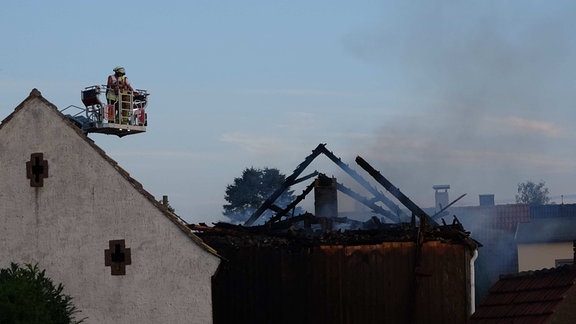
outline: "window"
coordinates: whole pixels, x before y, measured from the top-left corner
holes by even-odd
[[[566,265],[570,265],[574,264],[574,260],[572,259],[556,259],[555,261],[555,265],[556,267],[560,267]]]

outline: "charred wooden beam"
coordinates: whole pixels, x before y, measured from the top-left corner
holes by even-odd
[[[389,192],[395,197],[407,208],[416,216],[419,217],[421,223],[425,222],[434,225],[439,225],[418,206],[404,194],[387,179],[378,171],[373,168],[369,163],[359,156],[354,160],[365,170],[379,183]]]
[[[432,215],[431,218],[434,219],[443,212],[455,203],[465,196],[466,196],[466,194],[462,194],[462,195],[450,203],[439,211]]]
[[[295,208],[297,204],[301,202],[306,196],[314,187],[314,182],[313,182],[307,186],[300,195],[283,210],[279,212],[268,221],[268,223],[273,223],[278,221],[291,210]]]
[[[244,225],[251,226],[262,214],[262,213],[268,209],[280,195],[297,181],[297,178],[304,170],[318,155],[322,153],[324,148],[325,144],[319,144],[305,160],[301,163],[276,191],[274,191],[270,197],[255,211],[245,223]]]
[[[299,183],[314,177],[318,175],[320,173],[317,171],[315,171],[311,173],[296,180],[291,184],[293,185]]]
[[[337,189],[343,193],[347,195],[368,207],[373,211],[387,218],[393,222],[399,221],[393,218],[399,218],[389,211],[382,208],[374,203],[374,200],[370,200],[357,193],[343,185],[337,182]]]
[[[367,181],[345,163],[341,161],[341,159],[337,157],[330,151],[323,146],[321,149],[323,154],[325,155],[350,176],[367,190],[371,193],[380,201],[386,205],[391,211],[395,212],[398,216],[402,216],[403,213],[399,207],[382,193],[375,188]]]
[[[274,204],[272,204],[269,206],[269,210],[270,209],[275,212],[281,212],[283,209],[280,207]]]

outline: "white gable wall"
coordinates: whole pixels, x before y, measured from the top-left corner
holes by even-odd
[[[24,106],[0,127],[0,247],[0,267],[7,267],[10,262],[25,263],[38,263],[56,283],[63,282],[66,293],[73,296],[75,305],[82,311],[79,317],[88,316],[87,323],[211,323],[211,278],[220,262],[218,258],[196,243],[152,202],[146,197],[72,127],[42,98],[29,98],[24,102]],[[104,265],[104,251],[109,248],[108,241],[123,238],[131,252],[132,265],[126,265],[126,275],[112,276],[109,268]],[[42,152],[49,165],[49,174],[41,188],[31,187],[26,175],[26,162],[30,160],[30,154]]]

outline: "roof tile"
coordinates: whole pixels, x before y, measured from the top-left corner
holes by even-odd
[[[500,280],[490,288],[489,294],[471,318],[472,323],[543,323],[548,321],[556,309],[564,299],[569,290],[573,289],[576,278],[576,266],[565,266],[559,268],[525,272],[509,275],[501,276]]]

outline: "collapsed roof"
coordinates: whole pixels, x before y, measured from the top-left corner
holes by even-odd
[[[326,148],[325,144],[320,144],[305,159],[249,218],[243,225],[235,225],[224,223],[218,223],[213,227],[202,224],[188,226],[213,247],[224,245],[238,246],[285,246],[294,244],[303,245],[328,245],[343,244],[348,245],[375,244],[392,241],[439,240],[452,243],[462,243],[475,250],[481,244],[471,239],[455,215],[451,225],[442,220],[440,225],[437,221],[444,210],[452,205],[455,201],[433,215],[429,215],[361,157],[356,157],[357,164],[370,174],[377,183],[381,185],[406,208],[400,207]],[[300,215],[290,215],[295,208],[320,182],[326,184],[330,179],[323,174],[315,171],[308,175],[297,178],[319,154],[324,154],[370,193],[374,197],[364,197],[339,183],[335,185],[336,189],[368,207],[381,218],[374,216],[367,221],[363,222],[336,215],[327,216],[306,212]],[[307,180],[316,176],[319,176],[307,186],[302,193],[284,208],[275,205],[276,200],[293,185]],[[267,210],[272,210],[275,214],[262,225],[254,226],[255,221]],[[411,213],[411,217],[405,214],[405,210]]]

